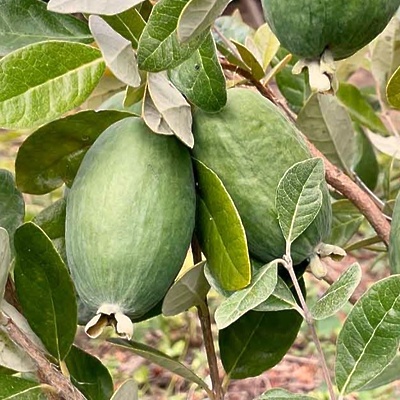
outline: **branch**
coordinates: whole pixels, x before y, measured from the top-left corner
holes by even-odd
[[[390,224],[379,208],[367,193],[358,186],[351,178],[338,168],[331,163],[304,135],[303,136],[310,151],[313,156],[322,158],[324,162],[325,168],[326,179],[329,184],[353,203],[357,207],[370,223],[383,242],[388,246],[389,244]],[[223,69],[235,72],[247,79],[251,84],[255,86],[260,93],[282,109],[291,122],[296,123],[296,118],[286,104],[277,98],[273,92],[269,88],[264,86],[261,82],[255,79],[250,72],[234,65],[225,60],[221,60],[220,62]]]

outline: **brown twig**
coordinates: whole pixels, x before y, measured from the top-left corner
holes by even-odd
[[[54,388],[55,396],[53,396],[54,399],[67,400],[84,400],[84,397],[61,372],[57,370],[55,366],[49,362],[45,356],[26,335],[13,321],[13,320],[3,314],[1,321],[10,338],[28,354],[36,365],[38,369],[38,375],[42,383],[46,384]]]
[[[390,224],[380,209],[365,191],[360,188],[351,178],[338,168],[331,163],[303,134],[303,136],[313,157],[319,157],[323,159],[325,167],[326,180],[330,185],[353,203],[357,207],[370,223],[385,244],[389,245]],[[269,88],[264,86],[261,82],[255,79],[250,72],[234,65],[225,60],[221,60],[220,62],[223,69],[235,72],[247,79],[262,95],[270,100],[282,109],[291,122],[295,123],[296,118],[286,104],[277,98],[273,92]]]

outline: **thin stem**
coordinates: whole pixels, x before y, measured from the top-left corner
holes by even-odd
[[[305,319],[311,331],[312,337],[316,347],[321,364],[324,377],[327,385],[331,400],[336,400],[336,396],[333,388],[333,384],[330,375],[329,371],[322,348],[321,344],[318,337],[313,319],[307,305],[298,281],[293,267],[293,263],[290,254],[290,244],[287,247],[287,253],[285,256],[285,266],[289,273],[300,302],[302,308],[304,313]]]

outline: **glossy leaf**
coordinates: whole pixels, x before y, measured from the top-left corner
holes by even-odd
[[[388,253],[389,253],[390,269],[393,274],[397,274],[400,273],[400,194],[398,194],[396,199],[392,216],[392,220],[390,234],[390,239]]]
[[[4,296],[5,289],[9,273],[11,266],[11,253],[9,237],[8,233],[5,229],[0,227],[0,303]]]
[[[139,391],[136,382],[131,379],[129,379],[121,384],[121,385],[114,394],[111,399],[112,400],[139,400]]]
[[[189,100],[193,104],[207,112],[217,112],[226,104],[227,98],[225,77],[221,68],[216,51],[215,44],[211,34],[208,34],[206,38],[199,48],[194,52],[190,58],[169,72],[169,76],[172,82]]]
[[[191,56],[196,49],[200,46],[208,32],[207,30],[193,39],[185,43],[180,43],[177,34],[178,19],[188,0],[161,0],[155,4],[147,24],[140,38],[139,43],[137,56],[140,69],[152,72],[157,72],[173,68],[177,66]],[[159,29],[161,25],[164,29]]]
[[[248,67],[250,69],[251,73],[256,80],[260,80],[264,77],[265,73],[262,67],[257,59],[254,55],[251,50],[250,50],[244,45],[240,43],[233,40],[231,40],[234,45],[238,51],[239,54],[241,58],[245,63]]]
[[[251,268],[245,232],[237,210],[229,194],[216,174],[209,168],[199,161],[195,159],[195,165],[197,172],[199,194],[198,197],[197,224],[196,228],[201,247],[207,259],[208,266],[224,290],[239,290],[247,286],[251,279]]]
[[[151,347],[141,343],[137,342],[120,339],[109,339],[110,342],[128,349],[147,360],[156,364],[164,368],[173,373],[178,375],[191,382],[195,383],[204,389],[208,390],[207,384],[183,364],[177,361],[165,354]]]
[[[400,138],[397,136],[390,136],[384,137],[380,135],[370,132],[368,132],[368,137],[371,141],[375,148],[377,148],[379,151],[396,159],[400,159]]]
[[[0,55],[3,56],[22,47],[33,43],[52,40],[61,40],[88,43],[92,42],[92,38],[86,24],[82,21],[69,15],[63,15],[47,12],[46,5],[43,1],[33,0],[2,0],[0,7]]]
[[[11,399],[35,400],[44,399],[42,396],[43,391],[42,389],[44,386],[39,383],[32,381],[12,376],[6,375],[0,375],[0,399],[4,400]]]
[[[339,246],[343,246],[349,242],[349,241],[359,229],[364,220],[364,216],[360,212],[349,200],[345,199],[346,200],[339,200],[332,203],[332,217],[333,215],[331,233],[327,242]]]
[[[146,24],[146,23],[139,11],[135,8],[131,8],[119,14],[108,16],[102,16],[103,18],[112,28],[126,39],[130,41],[133,46],[136,50],[140,36]]]
[[[139,72],[135,53],[131,45],[131,41],[125,38],[113,29],[105,20],[100,17],[92,14],[89,18],[89,27],[102,53],[104,59],[111,72],[122,82],[133,87],[137,87],[140,85],[141,79]]]
[[[351,117],[362,125],[375,132],[386,134],[388,133],[387,129],[370,104],[365,98],[357,87],[351,84],[341,82],[336,95],[339,100],[347,109]]]
[[[293,393],[283,389],[277,388],[269,390],[257,398],[256,400],[282,400],[286,399],[291,400],[315,400],[315,398],[309,396],[298,394]]]
[[[251,284],[247,287],[234,293],[217,307],[215,314],[215,320],[219,330],[223,329],[230,325],[236,321],[247,312],[258,306],[268,298],[273,292],[277,283],[277,261],[273,261],[263,267],[254,274]]]
[[[17,229],[15,236],[16,264],[14,273],[17,294],[24,313],[34,331],[40,338],[49,352],[58,360],[63,360],[67,354],[73,342],[76,330],[77,320],[77,309],[74,288],[66,266],[55,249],[51,241],[40,228],[30,221]]]
[[[358,391],[362,391],[371,390],[383,386],[400,379],[400,357],[398,354],[389,365],[377,376]]]
[[[185,311],[191,307],[205,305],[205,300],[210,287],[210,286],[205,277],[204,272],[204,267],[205,261],[202,261],[184,273],[170,288],[164,298],[162,309],[162,313],[166,316],[173,316]]]
[[[192,119],[191,108],[183,96],[172,84],[169,80],[166,72],[161,72],[159,73],[148,73],[148,86],[147,90],[156,109],[161,116],[164,122],[177,137],[179,139],[186,145],[191,148],[194,146],[194,140],[191,128],[192,124]]]
[[[322,205],[322,192],[320,187],[324,179],[324,169],[322,159],[317,158],[313,158],[294,164],[290,169],[285,172],[278,185],[276,195],[276,206],[280,227],[287,242],[292,243],[310,225],[317,215]]]
[[[104,71],[105,66],[99,50],[84,44],[58,41],[49,41],[30,45],[15,51],[0,60],[0,126],[4,128],[16,129],[31,128],[41,125],[58,117],[81,104],[91,93],[98,83]]]
[[[63,197],[44,209],[34,217],[32,221],[42,229],[50,239],[54,239],[64,237],[65,233],[66,202],[66,198]]]
[[[22,224],[25,213],[25,203],[22,194],[16,187],[12,173],[4,169],[0,169],[0,226],[6,229],[9,235],[11,245],[12,247],[14,233],[17,227]]]
[[[109,372],[99,359],[87,353],[76,346],[72,346],[70,351],[65,359],[65,362],[73,384],[82,392],[87,400],[109,400],[113,392],[113,382]]]
[[[300,129],[321,152],[334,164],[340,168],[351,174],[351,169],[355,152],[355,137],[352,122],[348,113],[344,107],[340,105],[334,96],[326,94],[314,94],[308,101],[298,115],[297,125]]]
[[[51,0],[48,4],[48,10],[60,13],[84,13],[91,14],[112,15],[121,13],[144,1],[145,0],[118,0],[118,2],[111,2],[107,0]]]
[[[310,311],[313,318],[317,320],[321,320],[330,317],[340,310],[347,302],[360,282],[362,275],[361,267],[358,263],[354,263],[336,280],[316,303],[311,307]]]
[[[265,312],[249,311],[238,320],[231,325],[219,332],[219,343],[221,360],[226,372],[231,378],[238,379],[242,379],[258,375],[276,365],[281,360],[293,343],[296,337],[302,321],[302,317],[296,311],[291,310],[287,311]]]
[[[400,325],[400,275],[394,275],[379,281],[371,286],[354,306],[347,318],[337,339],[337,347],[335,373],[337,385],[342,395],[358,390],[380,374],[395,357],[400,343],[400,331],[393,328]]]
[[[91,110],[80,112],[52,122],[38,129],[26,139],[19,149],[16,161],[16,179],[18,187],[25,193],[42,194],[47,193],[59,187],[64,183],[71,185],[84,155],[100,134],[113,123],[127,117],[132,116],[130,113],[113,110],[96,111]]]

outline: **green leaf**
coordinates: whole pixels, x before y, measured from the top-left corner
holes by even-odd
[[[381,373],[384,369],[395,357],[400,344],[400,332],[397,328],[400,323],[400,275],[395,275],[384,279],[372,285],[364,294],[354,306],[347,318],[338,337],[335,372],[337,385],[342,395],[346,394],[359,389],[364,386]]]
[[[171,287],[165,296],[162,307],[162,313],[166,316],[173,316],[185,311],[191,307],[205,305],[205,300],[210,287],[210,286],[205,277],[204,270],[205,261],[202,261],[184,273]]]
[[[359,389],[359,391],[363,391],[370,390],[383,386],[400,379],[400,357],[398,354],[389,365],[377,376],[366,385]]]
[[[47,12],[45,2],[34,0],[2,0],[0,7],[0,55],[3,56],[22,47],[33,43],[52,40],[61,40],[88,43],[93,41],[86,23],[69,15],[63,15]]]
[[[121,385],[114,394],[111,399],[112,400],[139,400],[138,389],[136,382],[131,379],[129,379],[122,383]]]
[[[279,50],[280,44],[278,40],[271,30],[268,24],[264,22],[257,30],[254,35],[254,42],[258,49],[260,53],[261,59],[261,64],[264,71],[269,67],[273,59]]]
[[[293,343],[297,335],[299,329],[302,322],[302,318],[297,311],[289,310],[287,311],[265,312],[251,311],[247,313],[231,325],[219,332],[219,343],[221,360],[225,370],[230,377],[236,379],[242,379],[258,375],[276,365],[281,360]]]
[[[192,117],[191,108],[183,96],[171,83],[168,79],[167,72],[165,71],[158,73],[148,73],[148,85],[147,92],[150,97],[155,108],[161,117],[163,122],[176,137],[189,147],[192,148],[194,144],[194,140],[192,132]],[[163,130],[159,131],[153,129],[154,132],[165,134]],[[155,126],[152,121],[149,126],[151,129]],[[146,124],[149,120],[147,113],[147,119],[145,118]]]
[[[103,18],[112,28],[126,39],[130,41],[132,45],[136,50],[140,37],[146,25],[146,23],[139,11],[135,8],[131,8],[117,15],[107,16],[103,16]]]
[[[102,53],[104,59],[111,72],[122,82],[133,87],[137,87],[140,85],[141,79],[138,68],[136,57],[130,41],[126,39],[112,28],[105,20],[96,15],[91,15],[89,18],[89,27]]]
[[[40,228],[29,221],[17,229],[15,236],[16,264],[14,274],[17,294],[24,313],[34,331],[40,338],[49,352],[59,361],[63,360],[67,354],[73,342],[76,330],[77,320],[77,309],[74,288],[66,266],[55,249],[51,241]]]
[[[189,41],[196,37],[213,24],[215,19],[221,14],[231,0],[189,0],[181,12],[178,22],[177,32],[178,38],[182,43]]]
[[[390,233],[388,254],[389,252],[390,269],[393,274],[400,273],[400,191],[396,198],[396,199],[392,216],[392,220]]]
[[[50,239],[55,239],[60,238],[65,236],[65,228],[66,206],[66,199],[67,198],[63,197],[44,209],[38,214],[34,217],[32,221],[42,229]]]
[[[343,200],[339,200],[332,203],[332,225],[330,237],[327,241],[341,247],[348,243],[349,241],[359,229],[364,220],[364,216],[360,212],[349,200],[345,199]]]
[[[262,66],[261,66],[259,62],[252,52],[244,45],[231,39],[232,42],[238,51],[238,52],[242,59],[249,68],[253,77],[257,80],[261,80],[265,75],[265,73]]]
[[[215,315],[215,320],[219,330],[226,328],[246,313],[259,305],[267,299],[273,292],[277,283],[277,261],[272,261],[272,262],[264,266],[254,274],[251,284],[244,289],[237,291],[219,305],[216,310]]]
[[[22,194],[16,187],[12,173],[4,169],[0,169],[0,226],[6,229],[9,235],[11,247],[13,244],[14,233],[18,226],[22,224],[25,213],[25,203]]]
[[[221,33],[225,38],[229,40],[233,40],[244,45],[247,37],[254,34],[254,29],[244,22],[239,12],[237,11],[229,16],[223,16],[216,19],[215,23],[215,27],[219,33]],[[217,44],[221,44],[222,40],[217,33],[215,39]]]
[[[387,155],[396,159],[400,159],[400,138],[397,136],[392,136],[384,137],[380,135],[371,132],[367,132],[368,137],[376,149],[377,149],[381,152]]]
[[[147,24],[140,38],[139,43],[137,56],[140,69],[153,72],[157,72],[173,68],[177,66],[191,56],[196,49],[200,46],[208,32],[208,30],[188,42],[183,44],[178,41],[177,33],[178,19],[188,0],[161,0],[155,4]]]
[[[113,392],[113,382],[110,374],[107,368],[103,365],[99,359],[87,353],[76,346],[72,346],[65,360],[68,371],[71,376],[71,381],[85,396],[86,400],[109,400]]]
[[[324,179],[324,169],[322,159],[317,158],[313,158],[294,164],[290,169],[285,172],[278,185],[276,193],[276,206],[280,227],[287,242],[291,243],[304,232],[304,231],[313,221],[321,208],[322,202],[322,193],[320,186]]]
[[[78,0],[50,0],[47,7],[51,11],[68,14],[71,13],[85,13],[90,14],[111,15],[118,14],[127,10],[134,6],[143,2],[145,0],[118,0],[118,2],[111,2],[107,0],[84,0],[86,1]]]
[[[11,266],[11,253],[9,237],[8,233],[5,229],[0,227],[0,303],[4,296],[5,289],[7,281]]]
[[[130,113],[113,110],[107,110],[97,111],[90,110],[80,112],[52,122],[41,127],[28,137],[19,149],[15,164],[17,185],[24,193],[41,194],[47,193],[59,187],[64,183],[71,185],[85,153],[101,133],[112,124],[124,118],[132,116]]]
[[[323,94],[314,94],[307,102],[298,115],[297,124],[299,128],[322,153],[334,164],[351,175],[351,169],[355,152],[355,137],[352,122],[346,109],[342,107],[333,95]]]
[[[0,400],[16,399],[27,400],[35,400],[44,399],[41,394],[43,393],[42,389],[44,386],[36,382],[23,379],[12,376],[6,375],[0,375]]]
[[[129,341],[122,339],[109,339],[110,342],[128,349],[147,360],[160,366],[175,374],[176,374],[191,382],[195,383],[207,391],[209,390],[207,384],[193,372],[184,365],[165,354],[151,347],[141,343],[133,341]]]
[[[335,281],[318,301],[314,304],[310,310],[312,317],[317,320],[321,320],[329,317],[333,315],[341,309],[342,309],[360,282],[362,275],[361,267],[358,263],[354,263]]]
[[[360,124],[375,132],[386,134],[389,134],[385,126],[372,107],[362,94],[358,88],[351,84],[341,82],[339,88],[336,92],[336,95],[339,100],[347,109],[351,117]]]
[[[36,127],[52,120],[78,106],[87,99],[98,83],[104,71],[105,66],[99,50],[84,44],[58,41],[48,41],[27,46],[12,53],[0,60],[0,126],[4,128],[19,129]]]
[[[282,400],[286,399],[291,400],[315,400],[315,398],[309,396],[297,394],[292,393],[286,390],[278,388],[274,389],[271,389],[264,393],[255,400]]]
[[[192,55],[189,59],[185,61],[177,67],[169,71],[169,76],[173,84],[195,105],[205,111],[210,112],[218,112],[226,103],[227,99],[225,78],[217,56],[215,44],[211,34],[208,34],[206,38],[199,48]]]
[[[195,164],[197,172],[199,194],[198,195],[198,206],[196,224],[196,228],[199,241],[213,275],[225,290],[239,290],[247,286],[251,280],[251,268],[245,232],[237,210],[229,194],[221,181],[213,171],[196,159]]]

